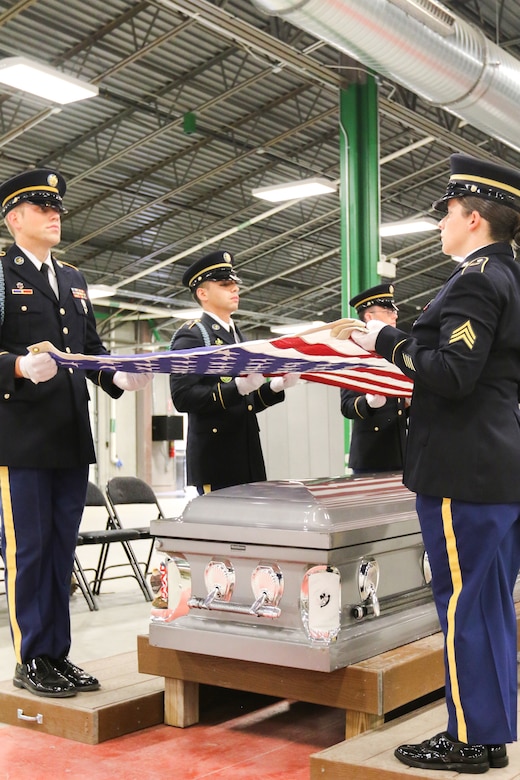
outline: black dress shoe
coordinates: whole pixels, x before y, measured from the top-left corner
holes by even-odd
[[[443,732],[419,744],[402,745],[395,750],[394,755],[403,763],[409,766],[425,769],[444,770],[475,774],[487,772],[490,767],[488,748],[484,745],[475,745],[458,742],[452,739],[447,732]]]
[[[490,767],[493,768],[502,768],[508,765],[509,761],[505,744],[494,744],[492,745],[486,745],[488,752]]]
[[[98,690],[101,687],[99,681],[79,667],[73,664],[68,658],[54,660],[50,660],[57,672],[64,676],[74,687],[77,692]]]
[[[46,657],[37,657],[21,664],[16,663],[15,675],[13,679],[14,686],[20,688],[24,688],[34,694],[40,696],[59,698],[70,697],[76,695],[76,690],[74,686],[68,679],[58,672]]]

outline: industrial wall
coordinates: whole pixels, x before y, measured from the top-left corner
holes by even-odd
[[[156,374],[150,387],[136,393],[127,392],[116,402],[91,384],[91,417],[99,463],[91,469],[91,479],[102,486],[110,477],[118,475],[137,475],[162,492],[171,491],[182,495],[185,485],[185,441],[152,441],[152,416],[177,414],[170,397],[168,375]],[[339,389],[310,382],[301,382],[286,392],[286,401],[266,410],[258,416],[268,479],[302,479],[341,475],[345,473],[344,456],[344,421],[340,412]]]

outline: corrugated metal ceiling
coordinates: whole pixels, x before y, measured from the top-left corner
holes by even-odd
[[[115,319],[125,316],[125,304],[150,324],[155,338],[166,344],[179,323],[174,309],[193,305],[180,281],[187,264],[212,248],[228,248],[235,256],[242,282],[240,321],[251,336],[267,336],[267,324],[340,317],[340,216],[338,195],[306,200],[262,219],[271,207],[250,196],[253,187],[316,175],[339,179],[338,88],[346,74],[337,51],[279,19],[263,16],[249,0],[162,0],[139,2],[55,0],[0,2],[1,55],[28,55],[99,86],[99,97],[66,107],[50,117],[48,102],[9,90],[0,95],[0,178],[5,178],[31,166],[57,166],[69,181],[61,250],[68,261],[80,266],[90,282],[117,286]],[[380,82],[381,221],[387,222],[427,213],[433,200],[444,190],[449,155],[456,150],[479,154],[520,167],[520,154],[383,78]],[[407,326],[444,281],[452,262],[440,253],[437,235],[383,239],[382,252],[398,259],[396,285],[401,324]],[[456,14],[477,25],[495,42],[520,58],[516,0],[463,0],[446,3]],[[196,131],[187,134],[182,121],[187,111],[196,114]],[[201,248],[228,230],[234,235]],[[165,317],[145,311],[150,306],[163,308]],[[1,243],[10,242],[5,227]]]

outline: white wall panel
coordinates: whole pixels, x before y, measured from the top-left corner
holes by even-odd
[[[258,416],[261,430],[261,437],[267,471],[268,479],[305,479],[341,475],[345,473],[344,462],[344,422],[340,410],[339,390],[322,384],[301,381],[297,386],[286,391],[286,401],[266,410]]]

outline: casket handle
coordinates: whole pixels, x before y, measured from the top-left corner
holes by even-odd
[[[204,608],[210,608],[210,606],[216,599],[220,599],[222,595],[219,585],[215,585],[204,600]]]
[[[249,609],[250,614],[258,615],[261,609],[266,603],[269,599],[269,595],[266,591],[261,592]]]
[[[372,613],[376,617],[380,616],[380,606],[378,598],[376,594],[379,581],[379,565],[375,559],[369,558],[361,561],[358,573],[358,583],[359,593],[363,603],[355,607],[352,612],[353,616],[357,619],[361,619],[368,614]]]
[[[219,611],[250,615],[254,615],[258,617],[264,617],[273,619],[279,617],[281,613],[281,608],[264,603],[268,598],[268,593],[263,593],[250,606],[231,602],[219,600],[216,596],[210,600],[211,593],[205,599],[198,597],[191,597],[188,601],[189,608],[207,609],[211,611]]]
[[[371,605],[372,611],[376,617],[380,615],[380,606],[379,601],[376,594],[375,588],[372,587],[370,592],[369,601]]]

